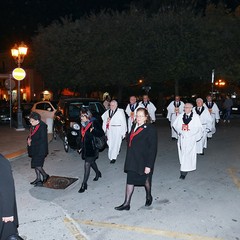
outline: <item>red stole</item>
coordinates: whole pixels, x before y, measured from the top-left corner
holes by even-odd
[[[82,141],[83,141],[86,131],[89,129],[92,124],[92,122],[89,122],[86,127],[83,127],[82,125],[81,130]]]
[[[31,139],[31,138],[38,130],[40,126],[40,124],[39,124],[35,126],[34,131],[31,127],[30,130],[29,139]]]
[[[129,147],[131,147],[131,145],[133,138],[141,132],[144,128],[143,127],[139,127],[137,130],[137,131],[134,132],[134,131],[131,132],[129,142]]]

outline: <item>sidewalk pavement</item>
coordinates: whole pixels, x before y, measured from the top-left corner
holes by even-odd
[[[15,127],[10,128],[9,125],[5,124],[4,125],[0,125],[0,131],[1,135],[0,140],[0,153],[5,156],[9,161],[27,154],[27,150],[26,145],[27,147],[27,143],[26,141],[29,133],[29,129],[27,128],[23,131],[17,131]],[[52,134],[48,134],[49,143],[52,139]]]

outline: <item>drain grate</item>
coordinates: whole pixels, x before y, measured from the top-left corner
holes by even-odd
[[[65,189],[73,183],[79,179],[77,178],[66,177],[58,176],[51,176],[45,184],[44,182],[44,187],[55,189]]]

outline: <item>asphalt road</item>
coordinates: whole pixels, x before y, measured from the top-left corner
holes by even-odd
[[[190,240],[217,240],[221,239],[232,240],[240,240],[240,158],[239,133],[240,119],[233,119],[230,124],[220,122],[217,127],[217,132],[209,142],[204,156],[198,156],[197,170],[188,174],[185,180],[179,180],[179,163],[178,159],[176,141],[171,140],[169,126],[167,120],[159,119],[156,125],[159,137],[158,151],[153,180],[152,194],[154,199],[151,207],[145,207],[145,191],[143,187],[136,187],[133,195],[130,211],[117,211],[113,208],[123,203],[126,179],[126,175],[123,171],[123,166],[127,143],[123,142],[120,154],[115,164],[109,164],[107,157],[107,150],[101,153],[97,161],[102,175],[98,182],[93,182],[94,172],[91,172],[87,191],[83,193],[78,193],[83,176],[83,162],[75,151],[64,153],[62,141],[54,140],[49,144],[50,152],[45,164],[46,171],[51,175],[75,177],[80,179],[64,190],[55,190],[47,188],[37,188],[29,184],[35,177],[34,171],[30,169],[29,157],[24,156],[11,162],[15,180],[20,223],[19,232],[26,240],[70,240],[77,239],[106,240],[144,240],[148,239],[159,240],[185,239]]]

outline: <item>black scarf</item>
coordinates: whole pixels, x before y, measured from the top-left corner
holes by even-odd
[[[137,107],[138,107],[138,103],[134,103],[136,104],[130,104],[130,108],[131,112],[134,112]]]
[[[211,109],[212,109],[212,108],[214,104],[214,102],[212,100],[211,104],[208,102],[205,103],[208,108]]]
[[[146,104],[143,100],[142,103],[146,109],[147,107],[147,106],[149,103],[149,101],[146,102]]]
[[[109,109],[109,118],[112,118],[116,112],[118,108],[116,108],[114,112],[113,110],[113,114],[111,109]]]
[[[193,112],[191,112],[191,113],[188,117],[186,113],[184,113],[183,118],[184,125],[185,124],[190,124],[188,123],[192,120]]]
[[[204,106],[202,106],[201,109],[201,111],[198,110],[198,107],[195,107],[195,110],[198,115],[201,115],[204,110]]]
[[[178,106],[176,101],[175,100],[174,103],[173,103],[175,108],[178,107],[180,107],[181,103],[182,102],[178,101]]]

